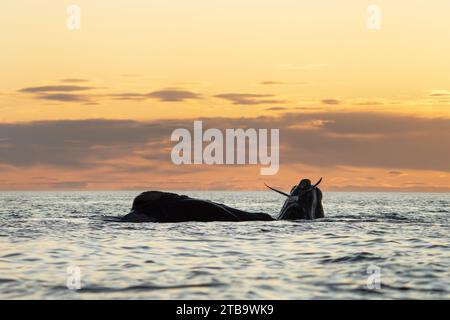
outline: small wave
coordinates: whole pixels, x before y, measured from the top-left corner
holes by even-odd
[[[350,255],[348,255],[336,258],[328,258],[321,260],[321,263],[324,264],[340,263],[351,262],[372,261],[379,260],[384,260],[384,259],[371,253],[365,252],[360,252]]]
[[[384,219],[385,218],[392,220],[409,220],[409,218],[404,216],[397,213],[391,212],[392,213],[387,213],[384,215]]]
[[[414,287],[403,285],[396,286],[383,283],[382,286],[383,289],[389,289],[397,291],[413,291],[424,292],[443,293],[447,293],[448,291],[444,289],[438,288],[426,288]]]
[[[146,285],[141,285],[131,286],[123,288],[108,287],[96,286],[86,286],[76,291],[82,293],[111,293],[115,292],[142,291],[168,290],[182,289],[195,288],[199,288],[206,287],[204,288],[213,287],[225,286],[228,284],[222,283],[202,283],[198,284],[187,284],[168,286]],[[67,288],[63,286],[57,286],[52,289],[59,290],[67,290]]]
[[[122,222],[120,217],[116,216],[102,216],[98,218],[95,220],[100,220],[106,222]]]
[[[21,253],[12,253],[4,255],[0,258],[10,258],[18,256],[20,256],[23,254]]]
[[[0,278],[0,284],[5,283],[17,282],[17,280],[5,278]]]

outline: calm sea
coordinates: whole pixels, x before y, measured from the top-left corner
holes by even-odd
[[[110,217],[125,215],[129,210],[133,199],[140,192],[0,192],[0,298],[5,299],[299,299],[385,299],[410,298],[417,299],[450,299],[450,224],[450,194],[388,193],[324,193],[324,206],[327,217],[318,221],[228,222],[157,224],[132,224],[107,221]],[[275,215],[281,207],[283,198],[272,192],[182,192],[191,196],[221,202],[246,210],[262,211]]]

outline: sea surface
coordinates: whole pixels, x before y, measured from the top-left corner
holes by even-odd
[[[108,221],[129,211],[133,199],[140,192],[0,192],[0,299],[7,299],[450,299],[450,194],[392,193],[337,193],[325,192],[323,200],[326,218],[314,221],[226,222],[160,224],[156,223],[123,223]],[[224,203],[245,210],[264,211],[275,216],[281,207],[284,198],[273,192],[185,192],[187,195]]]

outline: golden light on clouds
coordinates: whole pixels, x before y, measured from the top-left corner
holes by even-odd
[[[186,1],[182,0],[76,1],[81,10],[80,30],[67,29],[67,4],[48,0],[38,1],[24,0],[1,2],[0,37],[3,43],[0,52],[0,147],[1,189],[40,189],[77,188],[99,189],[158,188],[187,189],[192,188],[259,189],[263,178],[256,167],[220,167],[210,166],[174,168],[170,161],[170,146],[164,145],[170,138],[170,131],[160,135],[140,128],[140,123],[159,123],[168,129],[173,122],[188,125],[195,119],[211,118],[211,123],[263,126],[272,123],[280,125],[282,154],[280,172],[270,179],[284,186],[296,183],[291,177],[324,177],[324,187],[330,190],[408,190],[443,191],[450,189],[450,168],[434,158],[449,156],[450,86],[450,26],[448,1],[377,1],[382,18],[379,31],[367,28],[369,2],[320,0],[307,2],[290,0],[272,1]],[[61,131],[61,141],[53,141],[50,133],[63,120],[80,121],[79,131],[92,119],[133,120],[131,139],[116,143],[99,139],[98,144],[109,148],[100,152],[87,142],[89,138]],[[95,134],[116,136],[116,123],[105,123]],[[36,151],[46,149],[57,160],[51,161]],[[56,156],[66,152],[80,161],[75,165],[68,158]],[[401,151],[413,159],[408,159],[395,151],[395,142]],[[291,142],[292,134],[301,134],[297,143]],[[366,124],[367,133],[357,127],[360,123]],[[211,185],[210,176],[215,175],[215,185]],[[363,158],[360,151],[372,156]],[[46,141],[32,139],[35,135]],[[30,162],[20,160],[26,155]]]

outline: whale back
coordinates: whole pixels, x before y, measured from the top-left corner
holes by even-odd
[[[254,212],[248,212],[233,208],[220,203],[192,198],[185,195],[180,195],[173,193],[157,191],[147,191],[139,195],[134,199],[131,212],[121,219],[125,222],[174,222],[197,221],[252,221],[256,220],[265,221],[269,221],[274,219],[269,215],[264,213]]]

